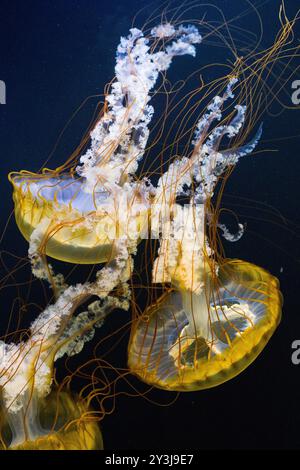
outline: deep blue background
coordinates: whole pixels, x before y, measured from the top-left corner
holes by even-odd
[[[260,357],[243,373],[235,379],[215,389],[196,393],[182,394],[172,407],[160,407],[140,398],[121,397],[117,401],[115,412],[104,420],[102,426],[106,448],[223,448],[299,448],[300,413],[299,408],[300,367],[291,364],[291,344],[294,339],[300,339],[299,278],[299,162],[300,137],[288,138],[300,134],[300,110],[294,109],[273,118],[266,116],[262,148],[277,150],[276,153],[262,152],[255,158],[244,159],[237,167],[228,184],[224,204],[237,212],[242,222],[247,222],[247,230],[242,240],[233,245],[225,245],[228,256],[249,260],[268,269],[280,279],[285,300],[282,324]],[[72,114],[85,98],[103,92],[103,87],[113,76],[115,50],[121,35],[126,35],[134,15],[145,2],[113,0],[106,2],[95,0],[45,0],[9,1],[1,0],[0,55],[0,79],[5,81],[7,86],[7,104],[0,107],[0,145],[1,171],[0,192],[1,202],[0,221],[3,228],[12,209],[11,188],[7,180],[8,171],[23,169],[37,171],[49,155],[60,132]],[[68,129],[48,166],[54,167],[62,163],[76,146],[88,125],[97,101],[91,99]],[[278,28],[279,0],[269,0],[260,10],[264,25],[264,42],[270,44]],[[26,257],[26,245],[12,220],[0,248]],[[221,7],[229,19],[245,8],[239,0],[219,0],[214,3]],[[203,53],[199,48],[199,60],[205,64],[219,57],[222,51],[203,47]],[[0,298],[1,326],[5,327],[8,314],[9,292]],[[240,26],[256,32],[258,25],[253,15],[240,20]],[[174,67],[177,78],[184,78],[193,66],[183,61],[184,66]],[[286,0],[288,11],[295,13],[296,1]],[[171,397],[160,391],[156,398],[162,403]],[[150,4],[140,18],[144,19],[152,12]],[[287,82],[287,94],[291,94],[291,82]],[[271,214],[275,207],[283,216]],[[249,198],[257,202],[247,202],[242,198]]]

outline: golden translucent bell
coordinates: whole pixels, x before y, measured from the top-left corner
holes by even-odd
[[[218,277],[207,290],[206,296],[210,305],[209,332],[209,339],[195,333],[187,335],[185,331],[190,327],[187,314],[183,309],[182,298],[187,293],[172,291],[165,295],[155,304],[149,307],[134,326],[130,341],[128,363],[131,371],[146,383],[168,390],[185,391],[200,390],[216,386],[236,376],[248,366],[259,354],[265,346],[276,328],[281,318],[282,296],[279,290],[279,281],[265,270],[254,265],[240,260],[226,260],[219,268]],[[193,318],[203,313],[200,311],[194,311]]]
[[[115,251],[115,239],[127,233],[130,222],[130,208],[128,208],[128,219],[122,225],[119,223],[118,212],[114,213],[110,211],[99,210],[94,202],[94,196],[80,198],[80,180],[66,175],[57,175],[53,172],[45,172],[41,175],[24,171],[11,174],[9,178],[13,186],[13,196],[16,222],[20,231],[28,242],[33,231],[44,220],[46,229],[45,230],[40,251],[51,257],[63,261],[78,264],[92,264],[106,262],[114,257]],[[134,236],[139,237],[148,219],[148,210],[146,205],[142,210],[134,216],[135,231]],[[79,209],[78,199],[84,207],[84,211]]]
[[[8,450],[99,450],[103,449],[103,443],[101,431],[96,421],[91,417],[91,412],[83,401],[65,392],[60,391],[58,394],[53,392],[47,397],[39,401],[36,429],[37,438],[33,439],[27,439],[23,442],[17,445],[8,446]],[[5,441],[5,436],[2,436],[2,442]],[[6,436],[8,426],[6,424]]]

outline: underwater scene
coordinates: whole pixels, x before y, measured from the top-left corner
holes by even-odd
[[[26,451],[135,451],[151,449],[185,451],[260,449],[299,449],[300,323],[299,295],[300,173],[300,6],[295,0],[128,1],[76,0],[2,0],[0,91],[1,210],[0,226],[0,449]],[[149,462],[171,466],[181,462],[177,459]]]

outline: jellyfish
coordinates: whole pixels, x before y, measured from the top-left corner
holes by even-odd
[[[139,317],[133,328],[128,351],[128,363],[131,371],[146,383],[168,390],[183,391],[206,389],[220,384],[237,375],[253,361],[265,346],[280,321],[282,301],[278,280],[265,270],[250,263],[235,259],[218,260],[217,254],[210,245],[207,227],[212,217],[210,202],[219,177],[242,157],[253,152],[263,132],[261,124],[252,140],[244,145],[236,148],[221,150],[220,146],[226,137],[232,138],[241,132],[245,120],[246,106],[235,105],[235,116],[226,124],[212,126],[222,118],[222,109],[226,101],[234,98],[233,89],[237,82],[237,77],[231,77],[223,95],[217,95],[207,107],[207,111],[198,121],[192,142],[193,150],[190,158],[185,157],[176,160],[159,180],[156,192],[152,221],[154,231],[161,231],[159,252],[154,262],[152,273],[153,283],[167,286],[165,293]],[[243,231],[241,223],[237,234],[231,234],[225,225],[219,224],[226,240],[233,241],[239,239]],[[189,197],[189,203],[184,205],[178,204],[177,199],[181,194]]]
[[[55,259],[78,264],[89,264],[106,262],[114,257],[114,240],[123,236],[140,239],[147,224],[150,206],[150,188],[146,179],[139,181],[136,176],[139,161],[143,156],[149,136],[148,126],[155,110],[149,103],[152,91],[160,75],[168,69],[174,57],[184,55],[195,55],[195,44],[202,42],[197,27],[180,25],[176,28],[170,25],[162,25],[152,29],[150,36],[146,38],[142,31],[136,28],[132,28],[127,38],[121,38],[116,57],[115,78],[106,97],[102,113],[91,133],[91,145],[81,157],[78,165],[71,172],[64,171],[64,167],[53,171],[45,169],[40,175],[24,171],[10,174],[9,178],[13,186],[13,194],[16,222],[22,234],[28,241],[40,239],[39,253],[48,255]]]
[[[85,402],[76,395],[61,390],[53,391],[46,397],[38,400],[35,406],[35,412],[34,416],[28,416],[26,410],[23,417],[16,418],[12,413],[2,416],[1,435],[0,450],[7,450],[99,450],[103,449],[103,441],[101,432],[97,422],[90,417],[92,410],[88,408]]]
[[[130,291],[127,285],[132,263],[126,242],[119,241],[118,245],[117,256],[97,273],[95,281],[64,287],[55,303],[49,305],[31,324],[29,334],[17,343],[0,341],[0,355],[1,359],[0,378],[1,408],[1,447],[16,450],[38,449],[43,450],[101,449],[103,445],[101,432],[97,422],[97,416],[83,398],[59,388],[54,382],[54,365],[57,360],[65,355],[72,356],[81,352],[85,343],[93,338],[96,327],[100,327],[111,310],[118,308],[128,310],[129,306]],[[87,309],[77,313],[78,309],[93,296],[97,296],[99,300],[89,303]],[[123,286],[117,297],[112,292],[119,285]]]

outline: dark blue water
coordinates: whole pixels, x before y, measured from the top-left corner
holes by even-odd
[[[275,104],[272,110],[276,115],[265,114],[264,119],[264,132],[259,155],[241,160],[228,183],[223,204],[234,211],[248,226],[244,236],[237,244],[224,244],[228,256],[244,259],[265,267],[280,279],[285,301],[282,324],[260,357],[241,375],[218,388],[197,393],[182,394],[171,407],[160,407],[141,398],[119,397],[115,412],[104,420],[102,426],[106,448],[227,448],[299,448],[300,413],[299,408],[300,367],[291,363],[291,342],[300,337],[299,278],[299,201],[300,110],[294,107],[290,100],[292,79],[300,80],[299,59],[291,63],[291,77],[286,73],[286,82],[279,98],[293,109],[278,113],[281,108]],[[115,50],[121,35],[126,35],[136,13],[145,1],[47,0],[9,1],[1,0],[0,54],[0,79],[5,81],[7,88],[7,104],[0,106],[1,203],[0,222],[3,229],[13,207],[7,175],[10,171],[23,169],[38,171],[51,152],[61,131],[74,112],[86,98],[103,93],[103,87],[113,76]],[[48,165],[52,169],[64,162],[78,144],[93,115],[98,99],[90,98],[71,123],[59,143]],[[12,220],[7,229],[1,247],[2,263],[10,268],[14,263],[6,251],[25,258],[27,246]],[[280,0],[271,0],[260,7],[264,27],[263,46],[270,45],[279,26],[278,15]],[[197,58],[202,64],[233,59],[223,48],[207,44],[200,46]],[[213,3],[222,8],[228,20],[247,9],[247,2],[220,0]],[[172,80],[182,79],[194,70],[191,59],[182,58],[173,68],[170,74]],[[5,327],[9,313],[8,306],[16,293],[6,289],[1,297],[1,328]],[[259,35],[259,24],[254,13],[250,13],[234,23]],[[49,294],[33,288],[28,294],[28,301],[43,304]],[[135,23],[138,27],[151,13],[153,6],[149,3]],[[161,404],[172,400],[172,395],[159,391],[154,398]],[[220,21],[217,10],[210,8],[207,12],[207,21]],[[286,1],[288,14],[296,13],[296,1]],[[37,314],[36,306],[27,308],[28,316]],[[200,8],[191,15],[201,17],[205,10]],[[123,343],[119,351],[121,362],[126,349]],[[87,359],[91,350],[88,346],[84,354]],[[294,33],[300,38],[299,26]],[[18,275],[18,281],[22,280],[22,271]]]

